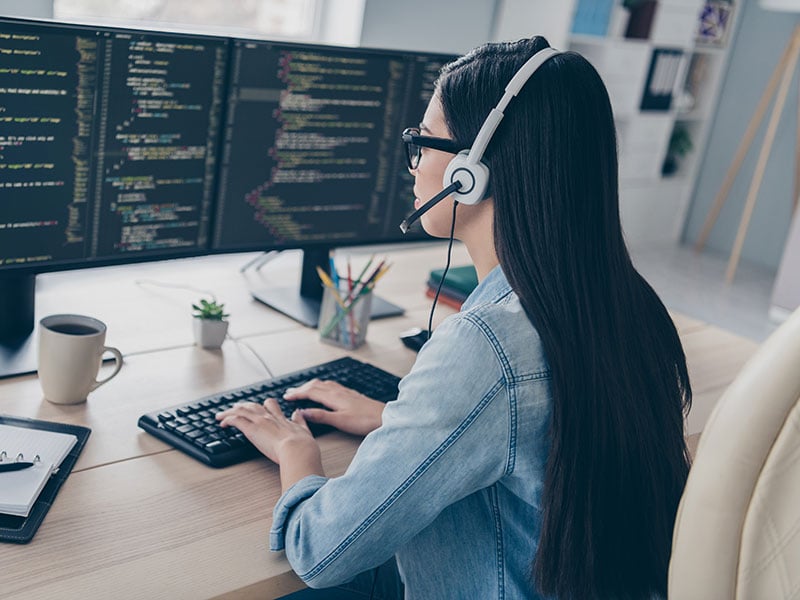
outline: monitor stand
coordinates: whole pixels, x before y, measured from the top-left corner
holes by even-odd
[[[329,248],[304,249],[302,263],[301,282],[299,288],[272,287],[250,290],[253,297],[259,301],[309,327],[317,328],[323,289],[316,267],[322,268],[326,273],[330,274]],[[393,316],[398,316],[404,314],[404,309],[377,296],[373,296],[371,308],[371,318],[375,319]]]
[[[24,275],[0,278],[0,378],[36,372],[37,368],[36,346],[34,337],[35,275]]]

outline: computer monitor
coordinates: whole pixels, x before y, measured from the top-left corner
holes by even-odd
[[[420,120],[447,55],[317,46],[14,19],[0,20],[0,377],[35,370],[33,328],[36,273],[237,251],[300,249],[304,251],[302,287],[289,293],[256,289],[255,296],[312,325],[322,289],[314,267],[328,268],[328,252],[334,247],[426,239],[420,230],[403,237],[397,225],[413,207],[412,179],[405,169],[399,131]],[[379,312],[391,313],[397,308],[378,303]]]
[[[222,251],[295,248],[304,250],[300,287],[276,286],[253,290],[254,297],[309,326],[316,326],[322,289],[315,267],[328,270],[328,254],[332,247],[426,238],[420,227],[403,237],[398,225],[413,208],[413,178],[407,170],[399,132],[420,122],[440,69],[450,56],[416,53],[298,45],[235,39],[232,45],[227,105],[212,248]],[[398,314],[403,310],[376,297],[373,301],[373,318]]]
[[[0,376],[36,368],[29,334],[33,330],[35,275],[40,272],[194,255],[207,252],[214,198],[217,148],[223,112],[228,41],[224,38],[54,24],[0,19],[0,231]]]

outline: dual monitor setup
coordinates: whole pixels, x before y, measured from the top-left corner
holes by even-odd
[[[328,254],[333,247],[426,239],[418,225],[405,237],[397,226],[413,207],[413,179],[406,169],[400,131],[421,119],[441,67],[453,57],[441,54],[347,48],[0,18],[0,378],[29,370],[36,273],[232,252],[303,249],[303,268],[300,290],[265,289],[253,293],[260,300],[312,326],[322,293],[315,267],[328,268]],[[387,314],[395,308],[387,304],[376,307]]]

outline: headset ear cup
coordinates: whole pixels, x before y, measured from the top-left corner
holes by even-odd
[[[443,186],[446,187],[457,181],[461,183],[460,189],[453,193],[453,197],[461,204],[474,205],[478,203],[483,199],[489,180],[489,168],[482,162],[470,164],[467,159],[470,150],[464,150],[454,157],[446,167],[443,179]]]

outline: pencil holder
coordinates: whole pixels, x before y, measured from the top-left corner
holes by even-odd
[[[348,290],[339,290],[337,294],[332,287],[325,286],[324,290],[318,325],[321,341],[336,345],[352,350],[357,348],[365,342],[371,312],[372,296],[372,291],[366,289],[352,297],[348,294]]]

